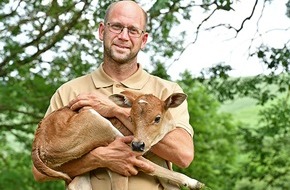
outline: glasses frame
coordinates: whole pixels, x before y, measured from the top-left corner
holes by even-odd
[[[141,29],[133,26],[124,26],[121,24],[117,23],[113,23],[107,22],[106,24],[108,27],[109,31],[111,31],[113,33],[117,34],[121,34],[126,27],[128,31],[128,32],[127,32],[130,37],[136,38],[140,38],[142,35],[143,34],[146,32]],[[114,30],[112,27],[112,25],[115,25],[113,24],[117,24],[121,27],[120,31]],[[138,36],[133,36],[135,35],[129,32],[132,30],[133,29],[137,29],[135,30],[139,31],[140,35],[139,33]]]

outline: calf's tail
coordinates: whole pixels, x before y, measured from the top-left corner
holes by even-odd
[[[36,149],[32,150],[32,160],[34,165],[37,170],[45,175],[55,178],[57,178],[65,180],[65,181],[68,185],[72,180],[68,175],[62,172],[58,171],[55,170],[47,166],[42,160],[39,155],[40,155],[39,150],[37,147]]]

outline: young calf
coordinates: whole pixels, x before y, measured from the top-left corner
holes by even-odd
[[[85,109],[78,112],[73,111],[66,106],[53,112],[46,117],[40,122],[35,134],[35,138],[33,142],[32,155],[33,164],[39,171],[46,175],[64,180],[69,184],[68,189],[73,190],[91,190],[89,175],[75,177],[73,181],[68,175],[62,172],[53,169],[67,162],[80,157],[97,147],[101,146],[105,146],[111,142],[118,136],[123,136],[111,123],[109,120],[103,117],[93,109]],[[110,99],[120,106],[125,107],[131,107],[130,117],[134,128],[132,132],[134,135],[134,139],[131,144],[132,150],[135,151],[145,152],[158,142],[169,132],[174,129],[175,125],[171,115],[167,110],[178,106],[186,99],[186,95],[181,93],[177,93],[170,95],[164,102],[150,94],[141,95],[137,96],[131,92],[126,91],[122,93],[110,96]],[[179,189],[178,186],[184,186],[193,189],[201,189],[203,184],[182,174],[167,169],[153,163],[141,156],[141,159],[153,165],[156,170],[148,175],[157,176],[160,180],[165,189]],[[128,178],[108,170],[113,190],[128,189]]]

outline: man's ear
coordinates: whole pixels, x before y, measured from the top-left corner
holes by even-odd
[[[142,37],[142,40],[141,49],[145,49],[144,48],[146,45],[148,39],[148,35],[149,35],[146,31]]]
[[[104,33],[105,25],[102,21],[99,26],[98,32],[99,34],[99,38],[102,42],[103,40]]]

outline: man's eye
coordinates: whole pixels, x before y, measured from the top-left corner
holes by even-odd
[[[122,30],[123,26],[119,25],[111,25],[111,27],[115,30]]]
[[[134,28],[130,28],[129,30],[131,34],[138,34],[139,33],[138,29]]]

